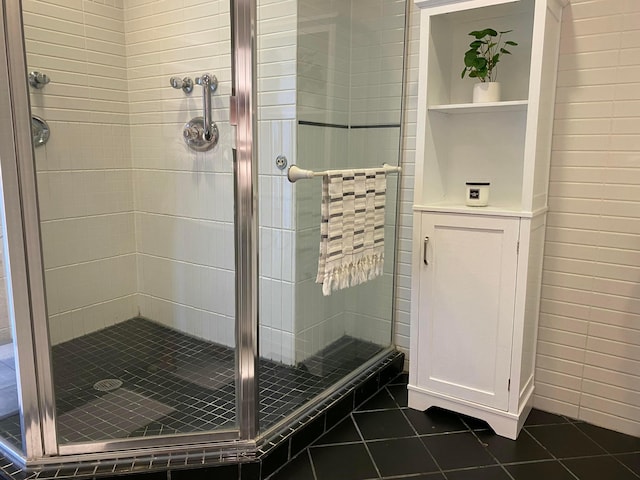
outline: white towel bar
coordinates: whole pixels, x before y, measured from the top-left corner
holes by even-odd
[[[317,172],[300,168],[295,165],[291,165],[288,170],[287,175],[288,180],[292,183],[294,183],[298,180],[328,175],[328,171],[319,171]],[[401,172],[401,167],[397,166],[392,166],[386,163],[382,165],[386,173],[392,173]]]

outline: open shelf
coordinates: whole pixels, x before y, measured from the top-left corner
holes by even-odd
[[[421,129],[424,136],[420,185],[416,191],[415,204],[432,206],[444,212],[484,215],[513,215],[522,211],[522,205],[528,205],[529,199],[523,197],[527,190],[524,186],[533,179],[525,175],[532,157],[525,154],[529,100],[534,101],[529,91],[533,42],[534,5],[537,0],[523,0],[514,2],[499,0],[461,2],[449,9],[443,8],[424,18],[425,35],[421,43],[422,61],[426,69],[423,85]],[[518,43],[511,56],[501,61],[498,80],[501,84],[502,101],[487,103],[472,103],[473,89],[478,79],[460,76],[465,54],[473,37],[468,33],[488,27],[501,31],[513,31],[506,37]],[[490,207],[465,207],[465,183],[469,181],[491,182]],[[463,3],[470,4],[473,8],[462,8]]]
[[[428,111],[433,111],[450,114],[484,113],[515,111],[525,111],[528,104],[528,100],[518,100],[516,101],[506,101],[487,103],[464,103],[456,104],[434,105],[428,107]]]
[[[511,217],[531,217],[530,213],[521,211],[520,205],[511,204],[513,205],[506,204],[502,205],[498,204],[491,204],[487,206],[481,207],[468,206],[462,203],[446,202],[426,204],[418,204],[414,205],[414,211],[419,212],[452,213],[458,213],[479,215]]]
[[[461,78],[461,71],[464,66],[464,56],[473,38],[468,32],[489,27],[502,31],[513,30],[504,38],[519,43],[513,49],[513,54],[505,57],[499,63],[497,80],[501,86],[503,104],[517,104],[521,101],[529,98],[529,88],[533,26],[533,2],[510,2],[505,4],[501,4],[441,14],[430,17],[430,35],[428,41],[427,78],[428,88],[427,103],[434,111],[437,107],[466,106],[471,105],[473,87],[479,80],[467,76]],[[484,108],[478,105],[472,108]]]

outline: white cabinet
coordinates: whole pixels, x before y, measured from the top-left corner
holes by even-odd
[[[431,406],[438,406],[486,420],[499,435],[516,438],[531,408],[541,278],[559,31],[563,0],[472,0],[442,1],[415,0],[421,9],[418,113],[415,185],[409,406],[423,410]],[[514,31],[509,37],[519,44],[500,66],[503,99],[499,103],[471,104],[472,79],[460,79],[463,55],[470,41],[469,32],[486,28]],[[491,182],[490,203],[485,207],[465,206],[465,182]]]
[[[421,224],[423,251],[427,262],[420,271],[420,302],[418,307],[428,320],[418,332],[417,384],[451,397],[460,398],[504,411],[508,410],[508,384],[510,376],[511,343],[513,324],[519,219],[511,218],[440,214],[423,214]]]

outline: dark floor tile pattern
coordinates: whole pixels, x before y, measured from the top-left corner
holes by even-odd
[[[293,462],[273,475],[268,480],[321,480],[328,479],[351,480],[379,479],[408,480],[585,480],[599,479],[626,480],[640,479],[640,439],[534,409],[531,413],[517,441],[512,441],[496,435],[483,422],[434,407],[423,413],[406,408],[406,376],[402,375],[364,403],[345,420],[341,422],[296,457]]]
[[[438,467],[426,448],[419,438],[413,438],[399,438],[386,440],[367,442],[367,446],[375,463],[379,470],[380,474],[384,477],[410,474],[415,473],[430,473],[439,471]]]
[[[338,479],[345,480],[349,479],[358,480],[364,480],[374,478],[379,478],[378,474],[364,443],[351,444],[334,446],[327,446],[312,448],[310,451],[311,458],[314,466],[315,475],[317,480],[334,480]]]
[[[55,346],[52,351],[56,405],[62,443],[100,440],[110,438],[146,436],[235,428],[235,354],[233,349],[192,337],[143,318],[135,318]],[[259,374],[261,430],[267,429],[364,363],[381,350],[377,345],[344,337],[295,368],[261,358]],[[5,437],[19,445],[20,435],[18,416],[13,416],[0,420],[0,429]],[[125,418],[114,413],[112,406],[130,404],[133,397],[140,400],[141,414]],[[109,392],[96,391],[92,386],[100,380],[114,378],[124,382],[120,389]]]
[[[593,457],[570,459],[565,459],[562,463],[581,480],[600,480],[604,479],[627,480],[637,480],[637,476],[614,458],[610,456]]]
[[[620,455],[616,455],[616,458],[634,472],[640,477],[640,452],[636,453],[626,454]]]
[[[533,426],[528,428],[529,433],[553,455],[557,458],[566,458],[599,455],[606,454],[605,450],[585,434],[573,424],[563,424],[559,425]]]

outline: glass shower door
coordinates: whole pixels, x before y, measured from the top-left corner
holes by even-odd
[[[160,0],[23,0],[23,15],[34,142],[58,441],[61,445],[91,442],[108,442],[120,439],[224,430],[237,431],[236,398],[235,277],[233,144],[228,112],[231,89],[231,50],[229,2],[214,0],[175,2]]]
[[[24,440],[21,423],[21,416],[18,391],[20,387],[16,373],[17,367],[15,328],[9,307],[9,295],[10,289],[8,283],[11,279],[8,275],[7,254],[8,248],[5,230],[6,223],[5,218],[4,197],[0,188],[0,331],[0,436],[15,448],[22,452]]]
[[[260,425],[263,432],[344,380],[392,344],[392,331],[398,174],[388,173],[384,187],[375,192],[385,213],[375,218],[376,238],[384,230],[384,248],[380,242],[376,255],[385,259],[379,263],[378,275],[361,284],[323,295],[323,284],[317,282],[319,263],[323,180],[320,175],[290,183],[286,174],[291,165],[314,171],[360,169],[399,164],[405,18],[405,0],[342,0],[319,2],[315,0],[258,0],[258,89],[260,240]]]

